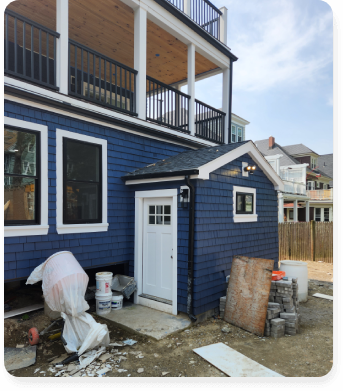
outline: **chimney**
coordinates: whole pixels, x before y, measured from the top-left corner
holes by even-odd
[[[273,149],[275,144],[275,138],[271,136],[269,138],[269,149]]]

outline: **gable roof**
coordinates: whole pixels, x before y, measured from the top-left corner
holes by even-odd
[[[276,173],[258,150],[252,141],[243,141],[243,142],[228,144],[195,150],[183,152],[167,159],[162,160],[148,166],[136,170],[121,177],[128,184],[134,184],[139,180],[151,178],[177,177],[189,175],[193,178],[202,179],[209,179],[209,174],[228,163],[247,153],[259,166],[265,174],[271,181],[277,189],[283,190],[283,183],[281,179]]]
[[[288,154],[292,155],[305,154],[309,154],[313,153],[318,155],[318,154],[306,146],[302,144],[293,144],[295,145],[291,145],[282,147]]]
[[[269,150],[269,138],[264,140],[259,140],[255,142],[255,145],[264,156],[271,156],[279,154],[283,155],[280,159],[280,166],[287,166],[291,165],[302,164],[292,156],[286,151],[285,147],[281,147],[279,144],[275,143],[273,148]],[[308,174],[316,176],[317,173],[324,177],[332,178],[333,177],[318,169],[311,169],[307,166],[306,171]],[[294,146],[287,146],[288,149]],[[302,144],[296,144],[299,145],[304,145]],[[319,168],[321,166],[318,164]],[[303,146],[306,148],[308,147]],[[307,150],[311,151],[310,149]]]
[[[318,168],[328,176],[332,178],[333,178],[333,154],[325,154],[327,155],[322,155],[318,157]],[[330,181],[330,186],[334,185],[333,184],[333,181]]]

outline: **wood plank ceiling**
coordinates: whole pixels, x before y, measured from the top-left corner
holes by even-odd
[[[134,64],[134,14],[132,9],[119,0],[69,0],[69,37],[74,40],[113,59],[133,68]],[[167,32],[149,20],[147,26],[147,74],[168,85],[187,78],[187,46]],[[53,30],[56,30],[56,0],[19,0],[9,4],[8,8],[20,14]],[[196,75],[215,69],[216,65],[196,52]]]

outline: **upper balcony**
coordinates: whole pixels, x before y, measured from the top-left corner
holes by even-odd
[[[307,192],[307,196],[311,199],[309,200],[318,201],[333,201],[333,189],[322,189],[320,190],[308,190]]]
[[[133,117],[216,143],[227,143],[229,139],[229,123],[231,116],[231,93],[230,84],[233,61],[237,59],[229,50],[218,50],[204,39],[194,36],[194,31],[177,20],[170,23],[172,17],[159,3],[164,2],[178,8],[177,12],[184,13],[187,5],[189,17],[210,35],[218,39],[223,35],[223,13],[206,0],[21,0],[9,4],[5,12],[5,74],[61,93]],[[217,74],[223,74],[222,111],[195,99],[195,82]],[[155,13],[157,6],[159,13],[159,19]],[[188,90],[180,91],[186,84]]]

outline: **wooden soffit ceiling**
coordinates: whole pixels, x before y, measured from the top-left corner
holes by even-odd
[[[134,64],[134,14],[132,9],[119,0],[69,0],[69,38],[121,63],[133,68]],[[187,78],[187,46],[154,23],[148,20],[147,25],[147,75],[167,84],[172,84]],[[24,16],[53,30],[56,30],[56,0],[20,0],[10,3],[8,8]],[[216,65],[196,52],[196,75],[218,68]]]

